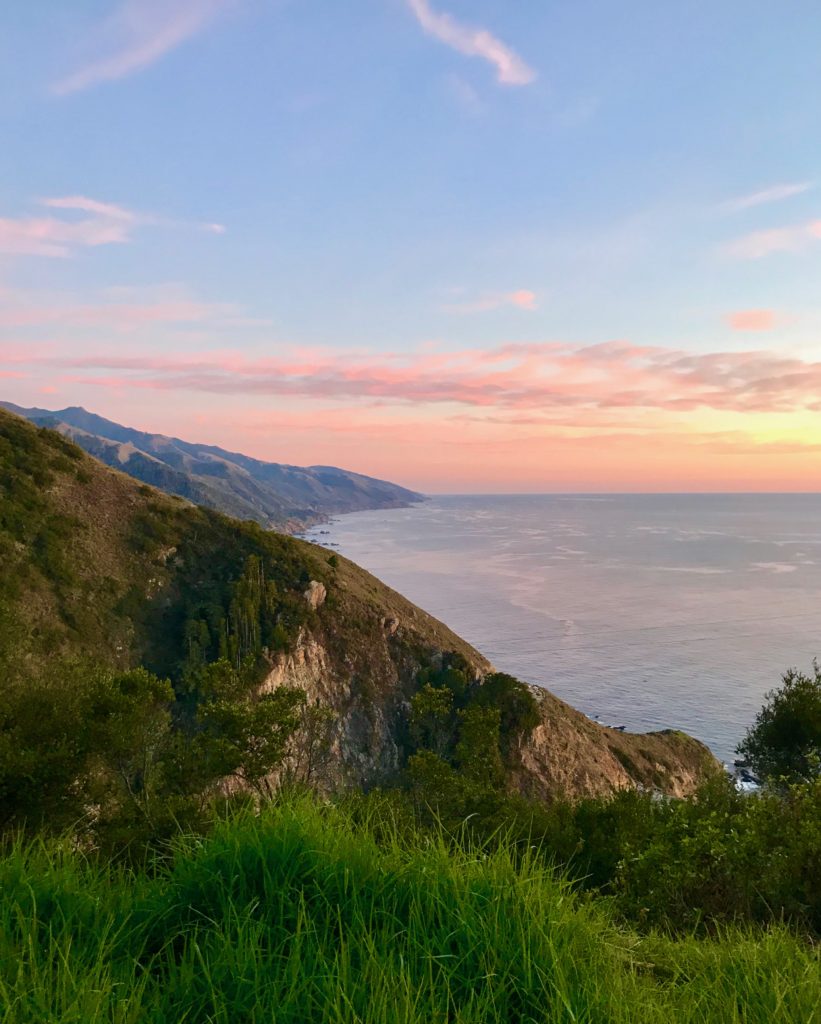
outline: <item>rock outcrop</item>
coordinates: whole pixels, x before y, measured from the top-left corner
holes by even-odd
[[[303,595],[310,608],[315,611],[323,605],[327,596],[327,590],[324,584],[315,580],[311,580],[308,587]]]

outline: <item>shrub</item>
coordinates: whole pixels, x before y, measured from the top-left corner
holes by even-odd
[[[794,669],[788,670],[783,677],[782,686],[766,694],[767,702],[756,718],[754,724],[737,750],[763,778],[771,780],[782,778],[792,781],[817,777],[821,774],[821,668],[815,661],[812,675],[806,675]]]

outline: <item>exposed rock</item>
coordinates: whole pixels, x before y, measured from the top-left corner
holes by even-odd
[[[382,619],[382,628],[391,636],[395,635],[398,629],[400,624],[398,619],[394,617],[386,617]]]
[[[531,686],[531,691],[538,701],[542,720],[520,748],[520,768],[515,772],[514,785],[521,793],[541,799],[549,799],[561,794],[572,798],[607,795],[621,789],[638,788],[656,791],[674,797],[690,795],[708,774],[719,769],[719,764],[706,746],[686,734],[672,730],[642,734],[636,734],[601,726],[541,687]]]
[[[308,604],[315,611],[324,604],[327,596],[327,591],[324,584],[315,580],[312,580],[303,595]]]

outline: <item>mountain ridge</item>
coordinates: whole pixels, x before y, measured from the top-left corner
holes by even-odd
[[[60,410],[22,407],[10,402],[0,402],[2,408],[35,423],[58,430],[100,461],[158,489],[234,517],[252,520],[263,526],[293,532],[333,515],[351,511],[402,507],[424,500],[424,496],[401,486],[366,475],[326,465],[299,466],[265,461],[215,446],[186,441],[176,437],[132,429],[74,405]]]

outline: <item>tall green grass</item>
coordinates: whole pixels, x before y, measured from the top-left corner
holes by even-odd
[[[307,798],[291,798],[257,816],[247,813],[218,825],[207,839],[181,838],[166,863],[144,871],[102,865],[81,855],[68,844],[17,843],[0,858],[0,1019],[4,1022],[154,1024],[331,1022],[335,1024],[458,1024],[560,1022],[767,1024],[820,1022],[821,978],[817,953],[783,931],[756,932],[726,931],[708,940],[640,937],[613,924],[602,903],[583,902],[542,865],[505,849],[455,851],[444,840],[408,837],[379,810],[380,819],[361,824],[339,808],[321,806]]]

